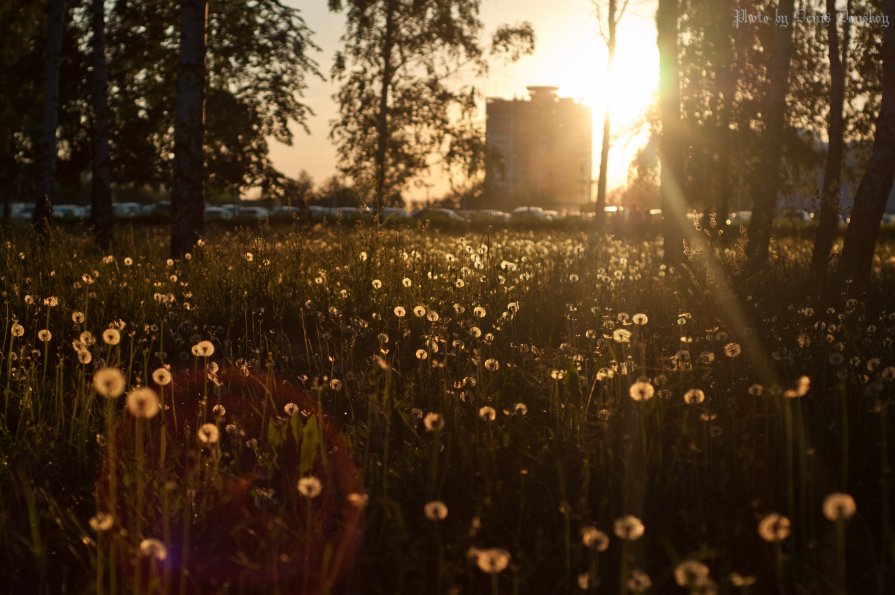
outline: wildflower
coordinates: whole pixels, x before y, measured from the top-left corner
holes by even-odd
[[[330,386],[331,390],[335,391],[339,391],[342,389],[343,385],[342,381],[340,379],[334,378],[330,380]]]
[[[802,375],[798,380],[795,387],[784,392],[784,396],[788,398],[797,398],[804,397],[808,392],[810,388],[810,377]]]
[[[244,256],[247,263],[248,262],[252,262],[254,259],[253,253],[249,252],[246,252]]]
[[[748,392],[751,396],[761,396],[764,391],[764,387],[759,384],[754,384],[749,387]]]
[[[192,352],[194,356],[207,358],[213,355],[215,351],[215,346],[210,342],[212,341],[204,340],[199,342],[192,347]]]
[[[369,496],[366,494],[356,492],[352,492],[346,496],[346,500],[348,503],[356,508],[361,509],[365,508],[368,504],[369,500]]]
[[[514,410],[517,415],[525,416],[528,411],[527,404],[519,402],[514,405]]]
[[[104,397],[111,398],[117,398],[124,392],[126,382],[123,374],[118,368],[102,368],[95,373],[93,379],[94,386],[98,394]]]
[[[109,531],[114,524],[114,517],[111,513],[103,512],[98,512],[89,520],[89,524],[94,531],[101,532]]]
[[[416,352],[416,358],[420,360],[424,360],[428,358],[428,353],[423,349],[418,349]]]
[[[702,562],[695,560],[685,560],[676,566],[674,572],[675,580],[678,585],[684,587],[696,587],[702,585],[709,576],[709,568]]]
[[[396,306],[394,309],[394,313],[396,317],[401,318],[402,318],[406,315],[406,310],[401,306]]]
[[[632,317],[632,321],[637,325],[642,326],[648,324],[648,316],[643,313],[637,313]]]
[[[448,509],[444,502],[437,500],[428,502],[424,505],[424,513],[427,518],[432,521],[440,521],[445,519],[448,514]]]
[[[562,370],[555,369],[550,372],[551,379],[556,380],[561,380],[564,378],[565,374],[566,373]]]
[[[42,329],[38,331],[37,336],[40,341],[45,343],[50,341],[52,338],[52,334],[50,330],[46,329]]]
[[[493,407],[485,405],[479,409],[479,416],[482,420],[490,422],[495,420],[496,416],[496,411]]]
[[[766,541],[771,542],[779,542],[789,537],[791,524],[788,518],[777,513],[771,513],[766,516],[759,522],[758,529],[759,536]]]
[[[58,298],[54,296],[49,296],[43,300],[44,305],[51,308],[58,306]]]
[[[500,366],[499,361],[493,358],[488,358],[484,363],[484,368],[490,372],[496,372]]]
[[[433,323],[438,321],[440,317],[438,313],[437,312],[433,310],[429,310],[426,317],[429,322],[433,322]]]
[[[603,552],[607,550],[609,546],[609,537],[603,532],[593,526],[586,526],[581,528],[581,537],[583,545],[588,548],[595,550],[599,552]]]
[[[102,334],[103,341],[108,345],[113,346],[119,344],[120,340],[120,333],[117,329],[111,328],[107,328]]]
[[[82,331],[79,336],[79,340],[85,347],[89,347],[95,344],[95,339],[92,333],[88,331]]]
[[[439,413],[429,412],[424,418],[423,422],[426,430],[430,432],[439,431],[443,429],[445,425],[443,417]]]
[[[696,405],[700,404],[705,400],[705,396],[703,391],[697,388],[692,388],[684,394],[683,400],[686,404],[691,405]]]
[[[408,277],[407,279],[406,277],[402,279],[402,285],[406,288],[408,288],[412,286],[412,282]]]
[[[480,318],[484,318],[486,314],[486,311],[484,307],[480,306],[476,306],[473,310],[473,312],[475,316]]]
[[[298,480],[297,487],[298,492],[303,496],[309,499],[315,498],[321,494],[322,490],[322,485],[319,479],[314,476],[309,475],[301,478]]]
[[[71,317],[72,321],[76,324],[82,324],[85,320],[85,314],[79,311],[73,311]]]
[[[85,349],[77,351],[77,356],[80,363],[85,365],[89,364],[92,360],[92,355],[90,351]]]
[[[743,588],[748,587],[754,585],[757,579],[754,575],[747,575],[745,576],[733,571],[728,577],[730,581],[732,586],[739,588]]]
[[[141,541],[139,545],[139,553],[141,557],[150,558],[160,562],[165,560],[167,557],[167,549],[161,541],[152,538],[148,538]]]
[[[128,410],[134,417],[142,419],[150,419],[156,416],[159,412],[160,408],[160,404],[158,396],[151,388],[145,387],[140,387],[129,392],[126,398],[126,405]]]
[[[616,520],[614,524],[614,532],[616,536],[627,541],[635,541],[644,535],[645,528],[642,522],[636,517],[632,515],[626,515]]]
[[[477,565],[481,571],[487,574],[496,574],[501,572],[506,569],[511,558],[509,552],[501,548],[489,548],[476,551],[476,559]]]
[[[202,443],[209,444],[214,444],[219,441],[220,435],[218,427],[212,423],[206,423],[199,427],[197,434],[198,438]]]
[[[651,579],[647,573],[641,570],[634,569],[631,573],[630,577],[627,582],[628,590],[634,593],[641,593],[649,590],[652,585]]]
[[[724,352],[726,356],[730,358],[734,358],[740,355],[742,350],[740,345],[735,342],[728,342],[724,347]]]
[[[379,289],[382,287],[382,283],[380,279],[376,279],[372,280],[371,284],[374,289]]]
[[[632,400],[640,402],[641,401],[646,401],[652,398],[655,394],[655,390],[652,384],[645,380],[639,380],[629,387],[629,395]]]
[[[155,383],[160,386],[165,386],[171,383],[172,379],[172,375],[168,369],[164,367],[160,367],[153,371],[152,378]]]
[[[613,340],[618,343],[629,343],[631,338],[632,334],[631,332],[625,329],[620,328],[613,331]]]
[[[212,409],[213,414],[217,416],[222,417],[226,415],[226,409],[222,404],[218,403]]]
[[[133,264],[133,259],[130,257],[125,257],[123,260],[124,265],[129,267],[130,266]]]
[[[426,311],[425,307],[421,305],[418,305],[414,307],[413,312],[416,317],[422,317],[425,315]]]
[[[287,416],[291,417],[300,410],[297,404],[293,402],[288,402],[284,407],[284,412]]]
[[[829,520],[834,522],[851,518],[856,513],[856,505],[852,496],[846,493],[835,492],[828,495],[824,500],[822,509],[825,517]]]

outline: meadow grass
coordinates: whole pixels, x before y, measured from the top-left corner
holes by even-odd
[[[266,228],[213,232],[188,260],[168,261],[165,228],[127,228],[119,233],[113,256],[101,254],[79,233],[58,233],[40,249],[25,232],[7,228],[0,251],[0,387],[0,583],[7,592],[180,593],[552,593],[707,592],[886,593],[895,588],[890,486],[891,405],[895,387],[893,243],[879,246],[876,283],[867,295],[829,279],[824,291],[805,275],[812,245],[795,237],[775,242],[771,267],[751,277],[742,267],[742,241],[693,251],[683,271],[666,271],[656,241],[615,239],[579,230],[441,232],[430,229],[316,228],[303,234]]]

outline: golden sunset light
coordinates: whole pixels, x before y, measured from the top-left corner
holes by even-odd
[[[2,0],[0,18],[0,595],[430,595],[895,594],[895,589],[895,78],[895,0]]]

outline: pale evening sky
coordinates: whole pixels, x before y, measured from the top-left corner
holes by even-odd
[[[597,177],[603,107],[607,93],[611,91],[615,132],[619,134],[610,157],[609,188],[625,183],[628,164],[639,146],[645,142],[645,132],[634,134],[630,130],[652,99],[657,78],[658,56],[655,41],[655,0],[632,0],[619,29],[615,84],[607,85],[605,44],[600,37],[592,0],[482,0],[481,15],[487,37],[502,23],[532,22],[537,37],[535,53],[509,65],[493,62],[489,74],[476,82],[487,97],[526,97],[526,85],[558,85],[560,95],[577,99],[593,108],[594,165],[592,174]],[[303,100],[316,113],[308,121],[310,136],[296,126],[293,147],[272,141],[272,161],[277,168],[293,178],[304,168],[318,183],[337,172],[337,155],[328,134],[330,123],[337,115],[337,107],[333,99],[337,87],[331,82],[312,79]],[[307,24],[314,32],[314,41],[322,49],[313,55],[327,77],[344,28],[344,16],[328,11],[326,0],[289,0],[288,4],[298,7]],[[428,180],[430,197],[437,198],[448,188],[441,171],[434,170]],[[423,188],[409,192],[410,199],[425,199],[427,190]],[[479,116],[483,124],[485,117],[483,104]]]

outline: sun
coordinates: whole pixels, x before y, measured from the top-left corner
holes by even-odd
[[[609,162],[608,183],[609,189],[626,183],[628,166],[636,153],[648,141],[648,130],[645,124],[645,115],[655,97],[658,78],[658,52],[655,42],[655,26],[651,21],[631,18],[622,22],[619,27],[615,66],[611,74],[607,72],[607,49],[595,26],[580,35],[563,49],[563,54],[555,59],[560,66],[557,75],[560,95],[575,98],[592,109],[594,149],[594,178],[598,174],[604,110],[608,100],[610,108],[612,143]]]

